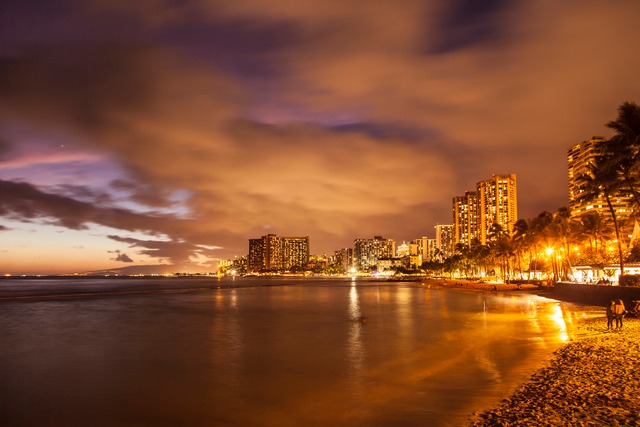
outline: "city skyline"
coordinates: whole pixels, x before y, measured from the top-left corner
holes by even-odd
[[[246,255],[247,240],[269,234],[311,237],[312,253],[329,253],[352,244],[355,238],[381,235],[407,242],[433,231],[434,224],[451,224],[451,198],[473,188],[477,181],[493,174],[515,174],[518,178],[518,217],[525,218],[568,205],[566,151],[594,135],[611,136],[604,124],[615,118],[620,103],[640,101],[640,59],[632,52],[640,35],[640,4],[634,1],[545,3],[530,1],[513,4],[501,2],[368,2],[364,5],[332,1],[315,4],[283,0],[224,2],[139,3],[49,0],[45,6],[29,0],[0,7],[0,274],[47,274],[80,272],[131,266],[172,265],[177,272],[215,271],[217,261]]]

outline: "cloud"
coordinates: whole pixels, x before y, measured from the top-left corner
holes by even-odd
[[[180,225],[185,221],[170,215],[163,215],[155,213],[139,213],[126,209],[95,205],[93,203],[83,202],[73,198],[45,192],[27,183],[19,183],[0,180],[0,215],[7,218],[28,221],[43,220],[48,223],[76,230],[88,230],[95,224],[125,231],[146,233],[151,236],[169,235],[176,234],[173,240],[166,241],[159,244],[167,249],[163,251],[158,251],[157,256],[171,258],[172,254],[176,254],[178,260],[182,261],[189,258],[189,253],[186,247],[193,251],[199,251],[200,247],[185,245],[179,233],[180,229],[190,230],[194,225]],[[181,249],[173,251],[169,249],[172,245]],[[151,251],[144,254],[154,256],[155,252]]]
[[[215,76],[192,81],[188,74],[178,79],[168,79],[169,84],[186,89],[174,92],[165,88],[155,88],[153,108],[140,101],[136,105],[122,105],[109,94],[102,103],[102,92],[93,92],[97,120],[86,121],[84,116],[76,114],[85,97],[70,101],[63,122],[87,133],[90,140],[108,150],[125,165],[132,175],[146,184],[128,184],[133,193],[132,200],[161,207],[172,190],[186,189],[193,195],[187,204],[195,219],[214,219],[197,230],[184,230],[182,235],[191,238],[198,233],[212,237],[211,244],[244,248],[247,237],[253,237],[263,223],[270,223],[283,233],[335,236],[344,232],[373,234],[379,226],[375,217],[397,217],[405,207],[449,197],[452,175],[448,168],[449,159],[435,152],[417,153],[414,142],[392,134],[378,136],[356,131],[347,132],[313,124],[268,124],[240,118],[225,113],[239,108],[220,108],[219,105],[237,105],[236,97],[227,98],[224,91],[210,90],[211,95],[195,96],[203,87],[216,86]],[[32,107],[54,115],[60,113],[44,86],[40,86]],[[438,180],[438,191],[425,192],[420,186],[406,184],[408,180],[426,184]],[[139,57],[131,67],[125,66],[128,56],[124,55],[118,70],[124,73],[137,68]],[[227,240],[230,229],[241,235],[240,242]],[[64,79],[49,83],[65,88],[68,82]],[[371,223],[371,230],[358,228],[364,223]],[[123,181],[118,181],[115,186],[124,190]],[[121,77],[125,82],[135,78]],[[84,77],[90,82],[97,83],[90,77]],[[47,89],[54,94],[61,90]],[[202,110],[212,115],[203,116]]]
[[[133,248],[143,248],[139,253],[152,257],[161,259],[166,258],[172,260],[173,264],[178,264],[186,262],[191,262],[191,260],[203,256],[207,258],[206,253],[212,253],[213,251],[205,247],[192,244],[185,241],[172,241],[144,240],[132,238],[124,238],[119,236],[111,235],[109,238],[115,241],[126,243]]]
[[[11,145],[8,141],[3,138],[0,137],[0,160],[4,159],[3,158],[10,149]]]
[[[153,223],[164,219],[158,216],[143,215],[117,208],[103,208],[68,197],[50,193],[43,192],[30,184],[0,180],[0,215],[15,219],[29,219],[48,218],[54,224],[77,230],[86,229],[88,223],[94,223],[112,227],[131,230],[154,231]]]
[[[27,155],[14,157],[9,161],[0,162],[0,166],[4,169],[14,169],[52,164],[77,162],[80,163],[91,163],[100,159],[99,155],[79,152],[59,152],[55,153],[30,153]],[[0,146],[0,152],[3,150]]]
[[[112,259],[112,260],[120,262],[130,263],[135,262],[125,253],[123,253],[119,251],[112,251],[118,255],[116,257]]]

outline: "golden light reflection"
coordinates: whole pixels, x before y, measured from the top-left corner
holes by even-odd
[[[562,342],[567,342],[569,339],[568,331],[566,323],[564,314],[560,305],[561,304],[557,304],[552,307],[548,317],[550,319],[556,324],[559,330],[558,335],[558,339]]]
[[[359,302],[358,292],[356,286],[352,285],[350,289],[349,300],[349,314],[352,319],[357,319],[361,317]]]
[[[237,300],[238,300],[237,292],[234,288],[230,291],[218,288],[214,295],[214,305],[216,313],[221,313],[225,320],[224,322],[214,320],[211,324],[211,359],[214,364],[218,366],[226,366],[225,375],[228,376],[230,384],[238,384],[238,380],[241,376],[240,362],[242,353],[244,346],[244,339],[238,316]]]
[[[349,330],[347,346],[347,355],[351,370],[350,381],[357,392],[362,392],[363,382],[362,374],[363,366],[364,352],[362,340],[362,331],[361,329],[367,320],[361,313],[357,286],[352,285],[350,289],[349,298],[349,304],[348,309],[350,318],[352,322],[351,326]]]

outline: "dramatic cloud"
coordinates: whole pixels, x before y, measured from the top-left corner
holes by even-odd
[[[640,59],[632,42],[640,38],[640,4],[632,1],[504,2],[328,1],[311,3],[288,0],[240,1],[131,2],[94,0],[86,2],[51,1],[45,14],[28,1],[11,6],[0,18],[0,216],[15,220],[34,220],[83,230],[93,223],[124,231],[108,240],[135,248],[139,255],[200,265],[206,260],[247,254],[247,239],[267,233],[310,236],[312,252],[328,252],[352,244],[354,238],[381,235],[402,241],[432,234],[435,223],[451,223],[451,198],[474,188],[476,182],[497,173],[517,173],[520,216],[529,217],[567,204],[566,149],[570,145],[606,131],[603,124],[614,118],[620,102],[640,100]],[[129,231],[145,233],[150,239],[127,237]]]
[[[181,226],[180,222],[190,222],[171,216],[154,213],[140,213],[120,208],[97,206],[91,203],[82,202],[72,198],[43,192],[27,183],[16,183],[4,181],[0,181],[0,215],[10,219],[19,219],[23,221],[36,221],[41,220],[48,224],[55,225],[77,230],[89,230],[92,224],[128,231],[142,232],[159,237],[169,235],[183,228],[187,231],[191,226]],[[150,247],[154,249],[161,247],[166,248],[161,251],[142,251],[145,254],[167,258],[180,262],[189,259],[189,252],[184,250],[185,244],[179,233],[175,239],[159,242],[152,241],[146,242],[146,246],[141,242],[136,242],[135,246]],[[135,242],[134,239],[126,239],[115,236],[108,236],[113,239],[129,243]],[[201,248],[194,245],[188,245],[189,249],[196,250]],[[117,261],[124,261],[124,258],[118,257]],[[178,249],[171,250],[172,245]]]
[[[117,256],[112,260],[120,262],[130,263],[134,262],[126,253],[122,253],[119,251],[114,251],[112,252],[117,254]]]
[[[206,254],[211,252],[213,248],[207,247],[203,245],[196,245],[183,241],[171,241],[143,240],[131,238],[124,238],[116,236],[108,236],[110,239],[128,244],[131,248],[144,248],[140,253],[151,257],[163,259],[170,259],[173,264],[190,263],[188,262],[198,263],[199,256],[203,256],[207,259]]]

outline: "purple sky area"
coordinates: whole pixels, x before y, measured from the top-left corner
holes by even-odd
[[[451,199],[495,174],[517,173],[520,217],[529,217],[567,205],[566,148],[593,135],[611,135],[604,123],[614,119],[622,101],[640,102],[640,1],[443,1],[386,0],[348,1],[256,0],[216,1],[25,0],[0,4],[0,274],[73,272],[126,266],[172,264],[175,271],[211,271],[217,260],[247,254],[248,240],[271,232],[283,236],[310,236],[312,253],[329,253],[352,244],[354,239],[380,235],[400,242],[434,234],[434,225],[451,223]]]

